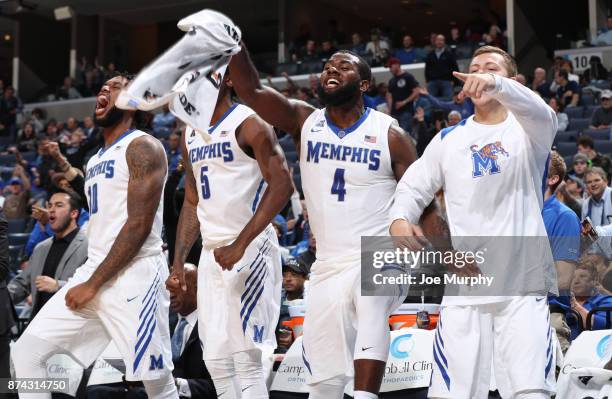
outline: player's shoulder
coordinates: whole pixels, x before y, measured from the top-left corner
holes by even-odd
[[[470,121],[471,117],[462,120],[454,126],[450,126],[440,130],[440,131],[434,139],[441,141],[450,141],[451,138],[456,139],[461,139],[465,137],[464,130],[466,130],[469,121]]]
[[[157,154],[160,150],[165,153],[164,148],[162,144],[158,139],[146,132],[140,130],[136,130],[131,133],[134,137],[132,141],[128,144],[127,151],[131,153],[137,152],[139,156],[157,156]]]

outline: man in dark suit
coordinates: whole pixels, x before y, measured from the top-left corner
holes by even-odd
[[[0,378],[9,378],[9,366],[10,362],[9,349],[9,344],[11,336],[11,329],[14,324],[16,319],[13,306],[7,288],[6,281],[9,274],[9,260],[8,237],[7,233],[8,229],[8,223],[3,211],[0,208]],[[0,393],[0,398],[3,396]]]
[[[185,281],[187,288],[185,292],[181,289],[179,281],[175,278],[169,278],[166,282],[166,286],[170,293],[170,309],[178,315],[176,323],[171,323],[172,335],[171,344],[174,367],[173,374],[180,398],[205,399],[216,399],[217,395],[211,378],[203,361],[202,350],[198,334],[197,321],[197,268],[191,264],[185,264]],[[87,390],[88,399],[137,399],[147,398],[146,394],[140,384],[130,382],[107,385],[101,385],[89,386]]]

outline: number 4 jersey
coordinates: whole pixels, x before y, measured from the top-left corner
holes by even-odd
[[[317,261],[319,265],[325,264],[326,270],[344,267],[347,261],[360,261],[361,236],[375,236],[388,235],[388,215],[396,187],[396,181],[392,168],[388,140],[388,133],[391,123],[396,123],[394,119],[387,115],[366,107],[364,113],[355,124],[345,129],[338,128],[326,116],[325,109],[316,110],[306,119],[301,131],[300,166],[302,182],[311,228],[317,243]],[[318,269],[315,264],[313,272]]]
[[[132,141],[148,134],[138,130],[128,130],[120,136],[106,149],[102,149],[88,161],[86,170],[85,183],[85,191],[89,207],[90,217],[87,228],[89,240],[88,249],[88,258],[97,265],[107,256],[119,233],[128,218],[127,207],[129,172],[126,156],[127,149]],[[160,200],[150,234],[135,258],[160,254],[162,250],[163,202]]]
[[[208,130],[209,140],[204,140],[199,133],[188,127],[185,134],[188,160],[191,164],[199,197],[197,212],[200,223],[204,246],[209,249],[228,244],[235,239],[252,217],[264,190],[265,183],[256,160],[245,153],[237,142],[236,131],[245,120],[254,114],[253,110],[241,104],[235,104]]]

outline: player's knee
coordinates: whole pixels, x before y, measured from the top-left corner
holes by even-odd
[[[347,381],[345,376],[338,376],[316,383],[310,385],[309,390],[309,399],[339,399],[343,397],[345,388]]]
[[[543,391],[521,391],[523,392],[519,392],[513,397],[516,399],[550,399],[551,397],[550,393]]]
[[[236,374],[236,372],[233,359],[230,358],[226,359],[219,359],[207,360],[205,361],[207,369],[213,380],[233,378]]]
[[[248,376],[257,373],[263,372],[261,358],[261,351],[256,349],[252,350],[239,352],[234,355],[234,360],[236,372],[239,375],[246,375]]]

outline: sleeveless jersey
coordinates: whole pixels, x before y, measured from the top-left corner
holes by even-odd
[[[191,128],[187,129],[185,136],[188,160],[191,164],[198,193],[197,213],[200,223],[204,247],[210,249],[234,240],[253,216],[260,198],[263,193],[265,184],[257,161],[246,154],[239,145],[236,138],[236,130],[254,111],[246,106],[236,103],[208,130],[209,140],[205,140]]]
[[[121,229],[128,219],[127,207],[127,199],[129,176],[129,171],[126,156],[128,145],[137,138],[148,134],[138,130],[128,130],[106,149],[102,149],[88,161],[86,171],[84,188],[89,206],[90,219],[88,225],[88,256],[97,266],[107,256]],[[135,258],[160,254],[162,249],[163,203],[160,199],[151,231]]]
[[[388,141],[388,130],[394,119],[387,115],[366,107],[365,112],[355,124],[346,129],[340,129],[327,118],[324,109],[315,110],[304,123],[301,132],[300,165],[302,184],[308,212],[310,225],[316,241],[317,263],[324,263],[330,267],[341,267],[342,261],[354,261],[360,258],[361,236],[388,236],[388,215],[392,202],[396,186],[396,180],[393,173]]]

